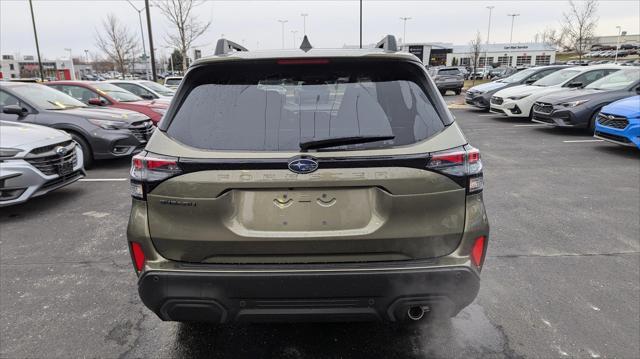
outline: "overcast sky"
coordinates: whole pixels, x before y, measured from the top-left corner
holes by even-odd
[[[506,14],[515,13],[521,14],[515,21],[513,40],[517,42],[533,41],[535,33],[549,27],[559,28],[563,11],[568,9],[567,1],[381,1],[365,0],[363,7],[363,43],[374,43],[388,32],[402,38],[403,22],[399,18],[405,16],[413,17],[407,23],[407,42],[447,42],[466,45],[478,29],[486,41],[488,14],[487,6],[494,5],[490,38],[491,42],[508,42],[511,20]],[[213,20],[209,31],[197,41],[204,55],[210,54],[221,34],[252,49],[281,48],[281,26],[277,19],[289,20],[285,28],[285,46],[293,47],[293,30],[297,30],[299,38],[303,28],[302,12],[307,13],[307,32],[314,47],[341,47],[345,44],[359,44],[359,1],[214,1],[210,0],[201,5],[196,12],[201,21]],[[137,12],[125,0],[65,0],[33,0],[42,56],[46,58],[68,57],[65,48],[71,48],[74,54],[84,54],[84,49],[95,52],[95,35],[107,13],[112,12],[138,36],[140,32]],[[5,54],[35,55],[35,44],[27,0],[0,0],[0,53]],[[618,24],[630,33],[640,33],[640,1],[616,1],[602,0],[599,5],[597,34],[602,35],[615,35]],[[172,29],[158,9],[151,7],[154,40],[157,51],[168,53],[165,34]],[[132,0],[138,8],[144,6],[144,1]],[[146,20],[142,18],[146,37]]]

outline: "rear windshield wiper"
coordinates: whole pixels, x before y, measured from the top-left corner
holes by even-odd
[[[361,136],[341,137],[329,138],[313,140],[302,142],[299,145],[302,152],[305,152],[310,149],[314,149],[323,148],[346,145],[357,144],[381,141],[387,140],[391,140],[396,137],[392,135],[388,135],[386,136]]]

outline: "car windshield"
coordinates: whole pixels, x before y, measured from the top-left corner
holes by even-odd
[[[94,84],[95,89],[100,93],[107,95],[119,102],[129,102],[142,101],[142,98],[136,95],[117,86],[111,84],[105,83]]]
[[[617,71],[594,82],[590,84],[585,87],[586,89],[609,90],[621,90],[625,89],[640,80],[640,69],[625,69],[627,70]]]
[[[505,78],[498,80],[499,82],[510,83],[516,83],[520,82],[537,73],[541,69],[525,69],[527,70],[523,70]]]
[[[418,66],[408,63],[391,63],[379,61],[359,62],[342,61],[338,64],[302,65],[269,64],[247,66],[243,64],[213,65],[193,72],[190,81],[186,82],[188,93],[168,126],[168,135],[189,146],[211,150],[282,151],[300,151],[300,143],[331,138],[350,137],[386,137],[379,141],[331,146],[333,150],[349,150],[379,148],[412,144],[430,137],[443,130],[448,119],[434,99],[436,90],[427,82],[423,72]]]
[[[175,86],[179,85],[182,79],[180,78],[167,78],[165,81],[165,85],[169,85],[174,86],[175,84]]]
[[[62,110],[81,107],[87,107],[87,105],[60,91],[54,89],[50,87],[38,84],[24,84],[26,85],[12,87],[12,90],[19,96],[39,109],[50,110]]]
[[[162,95],[167,96],[173,96],[175,93],[175,91],[157,83],[150,81],[143,81],[141,84]]]
[[[540,86],[544,87],[549,86],[559,85],[572,78],[581,72],[579,70],[569,69],[563,69],[565,70],[560,70],[553,73],[537,81],[532,84],[534,86]]]

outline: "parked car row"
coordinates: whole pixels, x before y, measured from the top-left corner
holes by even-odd
[[[0,134],[2,141],[0,151],[0,206],[22,203],[32,197],[38,196],[71,183],[85,175],[84,168],[89,168],[94,160],[126,157],[141,152],[153,133],[156,126],[166,111],[174,91],[162,85],[150,81],[138,80],[113,80],[109,81],[52,81],[41,84],[34,82],[0,82]]]
[[[633,67],[625,67],[613,64],[608,65],[580,66],[554,65],[528,69],[501,80],[473,87],[467,91],[465,98],[467,104],[498,114],[510,117],[528,118],[535,122],[560,127],[587,128],[598,137],[614,142],[631,146],[640,146],[639,104],[636,94],[640,94],[640,69]],[[623,100],[621,104],[608,106],[618,100]]]

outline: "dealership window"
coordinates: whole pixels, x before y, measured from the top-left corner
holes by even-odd
[[[471,62],[469,57],[462,57],[464,58],[460,58],[460,66],[470,66],[470,64]]]
[[[14,70],[15,68],[14,69],[14,64],[9,64],[9,66],[10,70]]]
[[[493,57],[480,57],[479,60],[478,66],[483,67],[491,65],[493,61]],[[486,65],[485,63],[486,60]]]
[[[535,64],[538,65],[549,65],[550,63],[550,55],[537,55],[535,58]]]
[[[509,66],[511,61],[509,56],[499,56],[497,62],[499,65],[500,66]]]
[[[531,64],[531,61],[532,57],[530,56],[517,56],[516,61],[516,66],[527,65]]]

